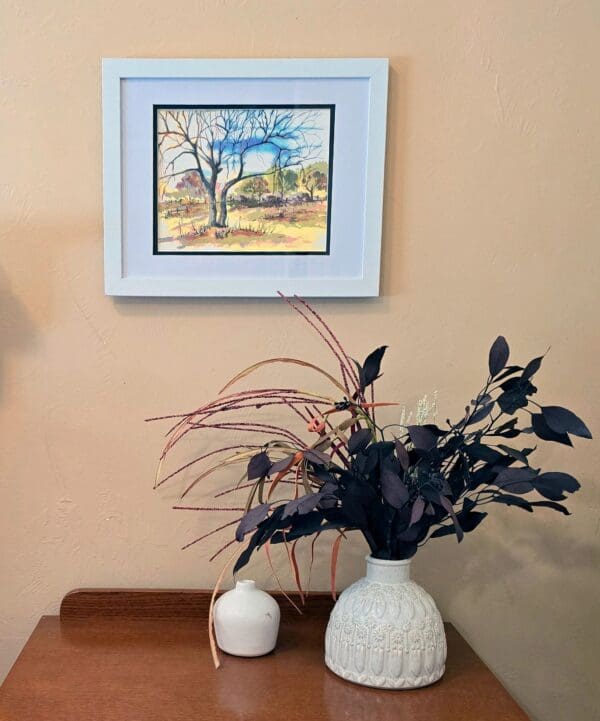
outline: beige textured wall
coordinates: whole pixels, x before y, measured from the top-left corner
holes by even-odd
[[[600,113],[600,4],[596,1],[394,2],[202,1],[181,5],[150,0],[27,2],[4,0],[0,6],[0,239],[0,411],[2,434],[0,490],[0,676],[8,670],[41,613],[55,613],[62,594],[77,586],[208,586],[219,570],[206,562],[215,543],[181,552],[178,548],[201,529],[202,520],[168,510],[178,488],[156,495],[150,488],[162,429],[143,424],[145,415],[186,409],[207,397],[236,369],[270,352],[303,353],[327,364],[326,354],[278,301],[114,300],[103,295],[102,272],[100,57],[104,56],[171,57],[390,56],[391,64],[382,297],[371,301],[321,301],[319,305],[357,356],[388,342],[385,395],[412,404],[421,393],[439,389],[442,418],[457,414],[483,377],[488,345],[498,332],[506,333],[518,359],[525,360],[553,345],[539,378],[545,400],[574,407],[600,435],[598,380],[598,265]],[[448,538],[428,545],[414,563],[416,576],[536,721],[589,721],[597,717],[600,490],[598,443],[578,443],[576,450],[550,447],[539,454],[543,464],[578,474],[584,488],[571,502],[572,518],[542,512],[533,519],[517,510],[497,508],[488,522],[459,548]],[[341,585],[361,575],[363,548],[358,540],[342,551]],[[326,586],[326,550],[323,544],[317,585]]]

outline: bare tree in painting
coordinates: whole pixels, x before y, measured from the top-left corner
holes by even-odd
[[[209,205],[208,224],[213,227],[225,227],[227,223],[227,196],[235,185],[249,178],[265,176],[294,167],[301,167],[316,158],[321,148],[321,143],[314,110],[266,108],[199,109],[163,109],[159,111],[157,133],[161,165],[160,180],[164,182],[191,172],[197,173],[205,190]],[[258,169],[262,158],[266,169]]]

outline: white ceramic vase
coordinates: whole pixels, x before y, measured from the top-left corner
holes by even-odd
[[[214,625],[217,643],[220,649],[231,655],[250,657],[260,656],[270,653],[276,646],[280,620],[280,607],[272,596],[257,588],[253,580],[237,581],[235,588],[225,593],[216,601],[214,609]]]
[[[367,556],[367,575],[343,591],[332,610],[325,637],[325,663],[334,673],[352,682],[373,687],[396,689],[408,689],[429,685],[440,679],[445,670],[446,640],[442,619],[434,601],[424,589],[410,579],[410,560],[396,561],[382,560]]]

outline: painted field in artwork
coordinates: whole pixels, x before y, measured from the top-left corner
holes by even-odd
[[[329,252],[330,188],[332,175],[334,106],[213,106],[173,107],[155,106],[155,154],[154,253],[282,254],[289,253],[324,254]]]

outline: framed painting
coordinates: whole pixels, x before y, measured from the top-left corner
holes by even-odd
[[[105,284],[108,295],[270,297],[279,292],[309,296],[378,296],[386,122],[388,64],[386,59],[284,60],[160,60],[104,59],[103,64]]]

